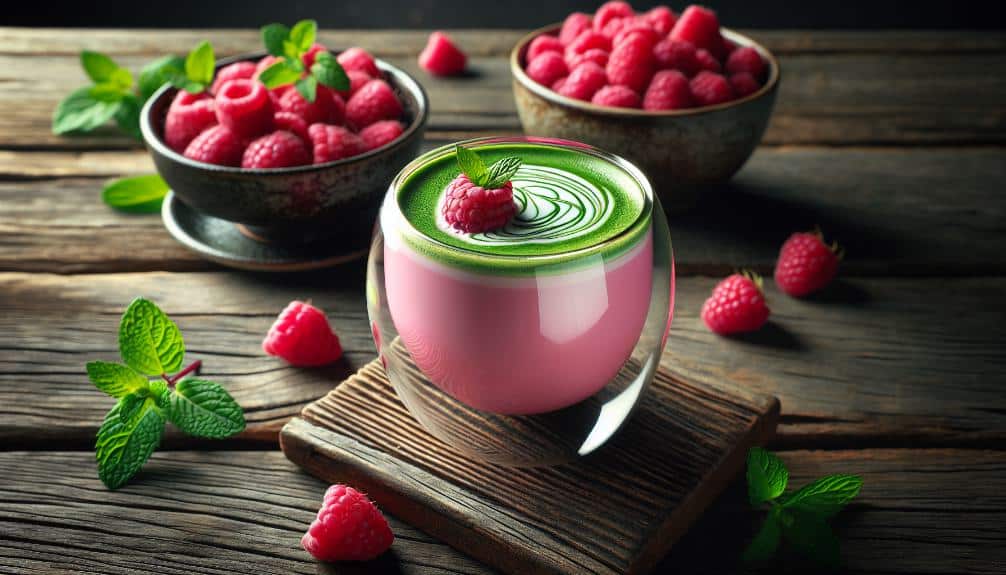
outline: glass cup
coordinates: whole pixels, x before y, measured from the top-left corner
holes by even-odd
[[[654,377],[670,326],[674,291],[673,259],[666,219],[646,177],[628,161],[584,144],[561,140],[517,137],[473,139],[459,144],[475,150],[517,144],[556,148],[597,158],[635,188],[627,191],[643,208],[627,228],[596,244],[563,253],[544,255],[497,255],[450,245],[422,232],[404,216],[399,198],[403,183],[429,163],[455,153],[455,144],[438,148],[415,159],[393,180],[383,203],[368,262],[367,290],[368,310],[375,342],[391,383],[412,415],[433,435],[467,456],[503,465],[530,466],[555,464],[590,454],[610,439],[625,423]],[[524,210],[534,209],[535,200],[521,191],[521,171],[513,178],[519,219]]]

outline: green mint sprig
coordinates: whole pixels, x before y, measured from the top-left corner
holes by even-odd
[[[788,481],[788,471],[780,458],[764,449],[756,447],[749,451],[747,461],[747,477],[749,501],[754,508],[769,505],[769,512],[762,526],[743,554],[743,561],[750,563],[763,562],[773,557],[783,539],[800,553],[825,565],[834,566],[840,562],[838,541],[827,522],[859,494],[862,484],[861,476],[840,474],[823,477],[789,494],[784,494]]]
[[[459,145],[456,149],[456,156],[459,167],[464,174],[477,186],[489,189],[499,188],[506,184],[516,173],[522,163],[520,159],[515,157],[507,157],[499,160],[487,167],[483,160],[474,151]]]
[[[336,58],[326,51],[318,52],[309,70],[305,65],[302,57],[314,46],[317,32],[317,23],[313,20],[303,20],[298,22],[291,28],[279,23],[270,24],[261,28],[262,39],[269,54],[280,59],[260,73],[259,80],[269,89],[292,84],[307,101],[314,102],[317,94],[317,86],[321,84],[340,91],[348,90],[350,86],[348,77]]]
[[[99,479],[110,489],[115,489],[125,484],[143,465],[159,445],[167,420],[189,435],[211,438],[224,438],[243,431],[245,427],[243,410],[222,386],[207,380],[188,376],[201,368],[201,361],[196,361],[181,370],[185,353],[183,338],[176,324],[153,303],[138,297],[129,306],[121,318],[119,329],[119,349],[124,364],[94,360],[86,365],[88,377],[97,388],[118,401],[107,414],[97,434],[95,447]]]

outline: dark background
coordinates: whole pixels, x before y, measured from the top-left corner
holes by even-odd
[[[476,0],[424,0],[409,2],[390,0],[247,0],[243,2],[214,2],[210,0],[158,0],[49,2],[33,0],[17,0],[5,3],[0,16],[0,25],[82,27],[129,27],[186,28],[221,27],[254,28],[273,21],[290,23],[303,18],[315,18],[323,28],[532,28],[559,20],[574,9],[591,12],[602,2],[577,0],[536,1]],[[991,1],[952,0],[943,2],[896,2],[889,0],[807,0],[799,1],[767,0],[707,0],[706,4],[717,10],[724,25],[739,28],[941,28],[1003,29],[1003,0]],[[651,7],[658,2],[634,1],[633,6],[639,10]],[[679,12],[687,3],[676,1],[669,4]]]

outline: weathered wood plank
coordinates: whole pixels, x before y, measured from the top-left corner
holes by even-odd
[[[1006,274],[1004,214],[1000,183],[1006,179],[1006,151],[996,148],[940,149],[844,149],[762,148],[727,188],[712,192],[695,212],[672,218],[671,227],[679,273],[722,274],[743,266],[770,273],[781,243],[790,232],[820,226],[847,249],[844,274],[908,275]],[[46,174],[100,176],[136,173],[149,168],[149,159],[141,152],[93,152],[66,155],[44,152],[0,152],[0,181],[0,215],[0,270],[58,272],[174,270],[209,270],[213,266],[184,249],[167,234],[157,216],[122,215],[100,203],[100,180],[91,178],[46,179]],[[441,139],[428,139],[427,147],[445,142]]]

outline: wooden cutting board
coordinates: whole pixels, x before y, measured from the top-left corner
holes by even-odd
[[[399,401],[378,360],[373,361],[317,402],[310,404],[281,430],[281,445],[288,458],[312,474],[331,482],[347,483],[367,492],[383,509],[480,560],[511,574],[647,573],[742,468],[748,447],[765,442],[774,433],[779,413],[779,400],[724,385],[688,382],[661,370],[625,429],[595,454],[576,462],[541,468],[508,468],[468,459],[426,432]]]

